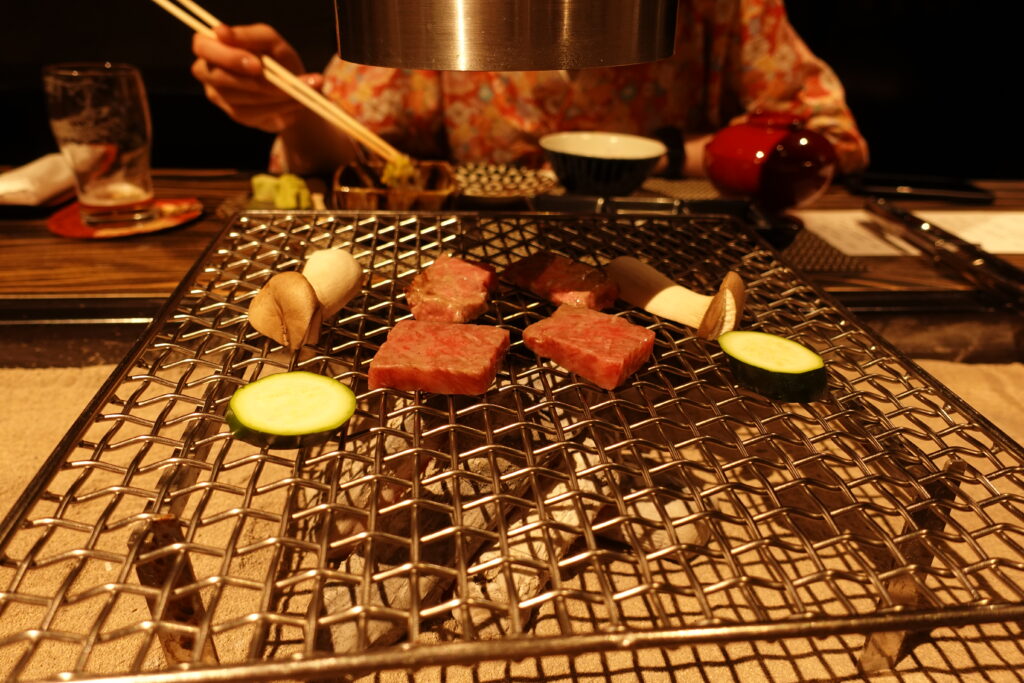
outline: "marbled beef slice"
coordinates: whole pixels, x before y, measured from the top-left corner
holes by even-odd
[[[491,295],[497,284],[497,277],[493,268],[489,265],[470,261],[442,254],[429,266],[416,276],[406,292],[406,297],[416,320],[462,323],[475,319],[487,310]]]
[[[501,274],[507,281],[559,305],[563,304],[600,310],[612,306],[618,295],[618,288],[603,270],[570,259],[560,255],[547,252],[538,252],[512,264]]]
[[[532,324],[523,331],[525,345],[540,356],[549,358],[559,365],[610,391],[620,385],[649,359],[653,350],[654,332],[633,324],[624,319],[589,309],[563,305],[558,308],[552,316]]]
[[[371,362],[368,377],[369,389],[389,387],[405,391],[419,390],[442,394],[479,395],[485,393],[493,381],[510,342],[508,330],[491,326],[428,321],[404,320],[396,324]]]

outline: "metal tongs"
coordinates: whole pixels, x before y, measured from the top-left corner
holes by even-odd
[[[947,267],[961,277],[1018,309],[1024,308],[1024,271],[1004,260],[904,210],[893,205],[883,198],[871,198],[865,202],[865,209],[879,219],[878,223],[883,230],[908,242],[929,256],[935,263]]]

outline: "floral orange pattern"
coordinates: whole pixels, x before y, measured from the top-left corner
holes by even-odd
[[[492,72],[443,72],[389,69],[348,63],[336,58],[326,68],[324,93],[398,147],[419,158],[449,158],[456,162],[485,161],[537,165],[543,160],[536,141],[544,134],[562,130],[585,129],[648,134],[664,126],[678,126],[688,133],[706,133],[741,120],[749,112],[760,110],[796,114],[812,129],[824,134],[835,146],[843,171],[852,172],[866,167],[868,150],[845,101],[844,90],[832,69],[812,53],[790,24],[782,0],[680,0],[675,56],[667,59],[639,65],[574,71]]]

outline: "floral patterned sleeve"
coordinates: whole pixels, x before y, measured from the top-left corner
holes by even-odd
[[[749,112],[761,109],[791,113],[806,121],[807,126],[828,138],[835,148],[841,169],[847,173],[863,170],[868,164],[868,148],[846,103],[842,85],[831,67],[814,55],[792,26],[784,9],[782,0],[741,0],[738,38],[734,44],[736,64],[741,65],[735,72],[733,86],[739,94],[745,110]]]
[[[438,71],[400,70],[360,65],[343,61],[336,56],[325,67],[323,93],[366,126],[402,150],[418,158],[443,158],[446,154]],[[285,172],[284,151],[279,137],[271,150],[270,171],[276,173]]]
[[[445,155],[440,76],[437,71],[379,68],[345,62],[335,57],[325,71],[324,94],[333,100],[344,105],[347,111],[368,127],[398,147],[418,158],[437,158]]]

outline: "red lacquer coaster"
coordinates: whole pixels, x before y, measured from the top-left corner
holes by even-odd
[[[155,199],[154,206],[157,215],[152,220],[137,222],[111,223],[97,226],[83,223],[80,215],[78,202],[74,202],[53,214],[47,221],[47,229],[54,234],[64,237],[82,239],[108,239],[155,232],[182,225],[199,217],[203,211],[202,205],[197,198],[181,198],[165,199]]]

